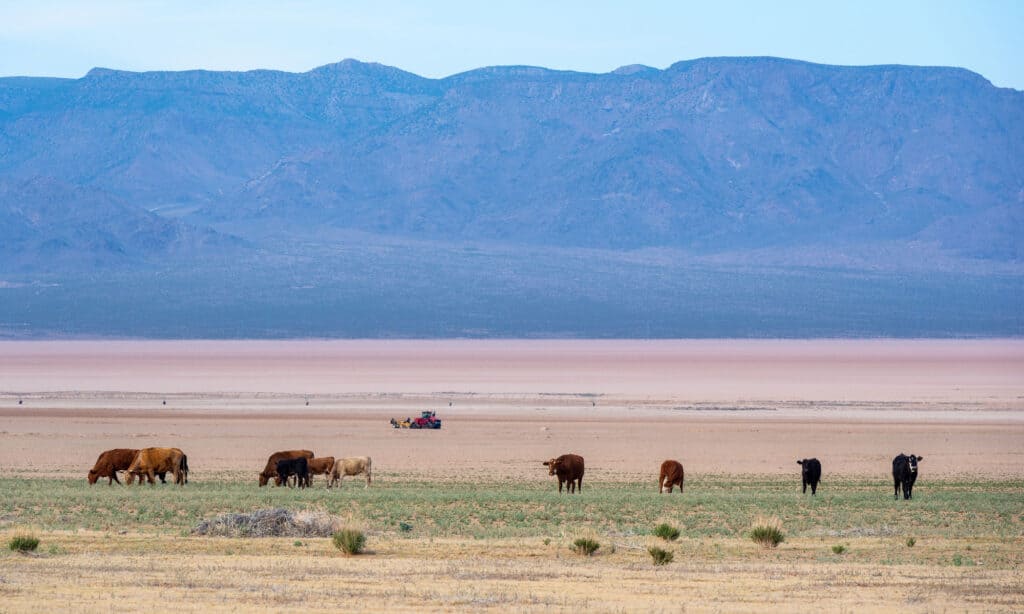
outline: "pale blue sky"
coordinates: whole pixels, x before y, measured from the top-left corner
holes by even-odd
[[[95,66],[135,70],[178,70],[196,68],[231,70],[266,68],[301,71],[348,57],[392,65],[424,76],[439,77],[487,65],[524,64],[601,73],[625,64],[640,63],[663,68],[676,61],[708,56],[770,55],[831,64],[904,64],[961,66],[980,73],[997,85],[1024,89],[1024,1],[759,1],[608,2],[604,1],[432,2],[393,1],[349,2],[319,0],[262,2],[244,1],[128,1],[38,0],[19,2],[0,0],[0,75],[80,76]]]

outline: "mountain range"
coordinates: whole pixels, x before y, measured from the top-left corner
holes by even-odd
[[[979,75],[960,68],[896,66],[840,67],[773,58],[708,58],[677,63],[664,70],[630,65],[603,75],[514,66],[485,68],[435,80],[390,67],[347,60],[302,73],[197,71],[136,73],[96,68],[80,79],[0,78],[0,336],[276,337],[281,336],[943,336],[1020,335],[1024,328],[1024,92],[995,87]]]

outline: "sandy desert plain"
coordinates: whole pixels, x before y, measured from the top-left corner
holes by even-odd
[[[1024,599],[1024,340],[504,341],[82,341],[0,341],[0,538],[31,532],[42,540],[35,554],[0,553],[0,611],[106,611],[144,608],[171,611],[511,610],[516,611],[1022,611]],[[269,508],[300,510],[366,531],[367,554],[345,557],[325,538],[207,537],[192,531],[205,518]],[[188,454],[191,472],[188,486],[88,487],[84,476],[103,449],[176,445]],[[358,477],[330,491],[320,477],[312,489],[258,488],[256,476],[271,451],[306,447],[323,456],[371,455],[375,471],[373,486],[364,489]],[[540,462],[569,451],[587,458],[582,495],[561,494]],[[901,451],[924,456],[912,501],[894,500],[890,460]],[[657,494],[657,466],[666,458],[679,459],[688,471],[685,494]],[[787,537],[776,549],[763,549],[749,539],[748,530],[758,516],[777,516]],[[417,415],[434,408],[445,423],[440,431],[392,430],[388,418]],[[816,497],[801,494],[798,458],[821,458],[825,477]],[[568,545],[581,535],[601,542],[593,557],[577,556]],[[661,521],[682,529],[680,539],[665,543],[649,533]],[[653,544],[673,552],[672,563],[654,567],[647,550]]]

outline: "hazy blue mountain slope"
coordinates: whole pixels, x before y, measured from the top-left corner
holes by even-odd
[[[836,67],[772,58],[705,58],[658,69],[633,65],[602,75],[527,67],[492,67],[430,80],[394,68],[348,60],[299,74],[274,71],[139,73],[96,68],[82,79],[0,78],[0,336],[64,335],[235,336],[621,336],[1024,335],[1024,92],[994,87],[979,75],[957,68],[892,66]]]

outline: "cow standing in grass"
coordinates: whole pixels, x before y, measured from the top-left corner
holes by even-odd
[[[88,483],[91,485],[96,483],[101,477],[108,477],[108,486],[115,482],[121,484],[116,472],[128,470],[139,451],[138,449],[112,449],[104,452],[99,456],[93,468],[88,472]]]
[[[803,489],[802,491],[805,495],[809,484],[812,490],[812,495],[816,495],[816,489],[821,479],[822,468],[818,459],[814,458],[797,460],[798,464],[802,465],[802,479]]]
[[[544,462],[543,465],[549,467],[549,475],[556,475],[559,483],[559,492],[562,492],[563,483],[568,482],[566,489],[569,494],[573,493],[577,491],[582,492],[582,481],[584,473],[584,458],[575,454],[566,454]]]
[[[269,458],[264,469],[259,475],[259,487],[267,485],[271,479],[275,479],[276,485],[277,472],[276,468],[278,461],[283,460],[303,457],[308,460],[314,458],[314,452],[307,450],[291,450],[287,451],[281,451],[273,453]]]
[[[659,493],[663,493],[666,488],[670,494],[674,486],[678,485],[680,493],[683,493],[685,476],[682,464],[675,460],[665,460],[661,465],[659,475]]]
[[[299,488],[304,488],[310,485],[310,477],[308,467],[308,460],[304,457],[298,457],[298,458],[281,460],[277,462],[276,469],[277,476],[276,481],[277,485],[288,485],[290,488],[289,478],[294,475]]]
[[[173,473],[175,484],[182,485],[187,484],[187,478],[188,470],[187,457],[179,448],[144,448],[139,451],[128,470],[127,483],[131,484],[135,476],[139,477],[140,486],[145,476],[151,486],[155,483],[154,476],[160,473]]]
[[[908,500],[912,498],[912,489],[918,476],[918,462],[924,459],[922,456],[908,455],[901,453],[893,459],[892,466],[892,470],[894,482],[894,498],[898,500],[901,485],[903,490],[904,499]]]
[[[335,464],[335,457],[316,457],[308,461],[308,467],[311,481],[313,476],[320,475],[324,475],[328,481],[328,488],[330,486],[331,473]]]
[[[372,459],[366,455],[359,457],[350,457],[337,459],[332,470],[328,487],[332,487],[336,484],[341,487],[341,479],[346,476],[354,476],[360,474],[365,474],[366,482],[364,488],[368,488],[372,481]]]

